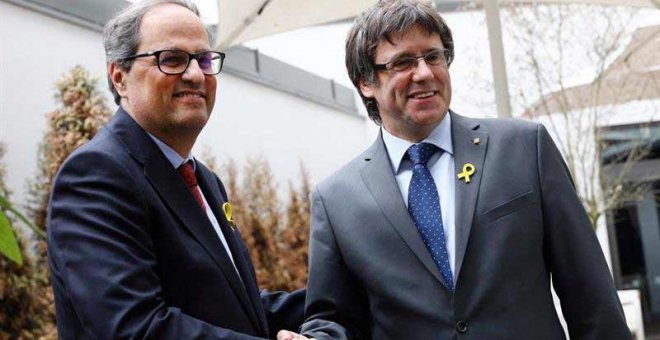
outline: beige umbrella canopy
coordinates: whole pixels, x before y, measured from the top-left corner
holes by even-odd
[[[220,50],[252,39],[305,27],[329,23],[352,18],[379,0],[218,0],[219,17],[216,35],[216,48]],[[476,0],[423,0],[431,2],[438,11],[443,12],[457,10],[468,5],[484,6],[488,26],[496,103],[499,116],[510,117],[511,113],[504,55],[498,9],[498,3],[537,3],[560,4],[579,3],[609,6],[619,6],[660,8],[660,0]]]
[[[221,49],[253,39],[305,27],[328,23],[352,18],[376,2],[378,0],[218,0],[218,14],[219,22],[216,34],[217,47]],[[660,0],[499,0],[500,4],[513,2],[522,3],[588,3],[592,4],[660,8]],[[470,0],[430,0],[439,11],[450,11],[475,2]]]
[[[221,49],[253,39],[269,35],[288,31],[300,28],[322,24],[353,17],[373,4],[376,0],[233,0],[218,0],[219,18],[216,38],[217,46]]]

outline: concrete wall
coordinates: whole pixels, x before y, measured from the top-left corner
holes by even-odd
[[[366,136],[364,119],[345,113],[263,86],[255,86],[249,81],[227,74],[220,74],[218,80],[218,92],[215,110],[207,126],[197,141],[196,150],[208,145],[220,157],[217,161],[222,161],[230,157],[237,161],[243,161],[245,157],[262,155],[269,160],[276,177],[281,181],[299,176],[299,163],[303,161],[316,183],[354,157],[372,141]]]

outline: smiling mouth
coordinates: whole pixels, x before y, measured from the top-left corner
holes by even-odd
[[[408,97],[415,99],[424,99],[429,98],[437,94],[439,92],[435,91],[428,91],[424,92],[418,92],[411,95]]]
[[[202,99],[207,97],[202,93],[192,92],[179,92],[181,93],[176,93],[175,92],[174,97],[179,98],[198,98]]]

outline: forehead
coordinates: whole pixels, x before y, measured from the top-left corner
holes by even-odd
[[[389,35],[389,39],[384,38],[379,41],[374,55],[377,62],[384,61],[379,59],[388,59],[397,55],[406,53],[417,54],[433,48],[444,48],[440,36],[436,33],[428,32],[425,28],[420,25],[416,25],[402,32],[395,32]]]
[[[191,11],[182,6],[174,4],[164,4],[155,7],[150,10],[144,15],[140,24],[140,47],[157,48],[196,48],[194,49],[208,48],[209,43],[207,33],[200,18]]]

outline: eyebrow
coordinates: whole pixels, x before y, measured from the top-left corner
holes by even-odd
[[[402,57],[411,57],[416,55],[407,51],[404,51],[394,55],[393,57],[388,60],[390,61],[395,60]],[[431,52],[440,52],[445,49],[439,47],[433,47],[428,49],[423,52],[423,56]]]
[[[178,47],[172,46],[167,46],[165,47],[153,49],[150,51],[169,50],[177,50],[187,52],[186,50],[183,49]],[[188,52],[194,54],[202,52],[208,52],[213,51],[210,47],[209,48],[205,48],[197,50],[196,50],[193,52]]]

